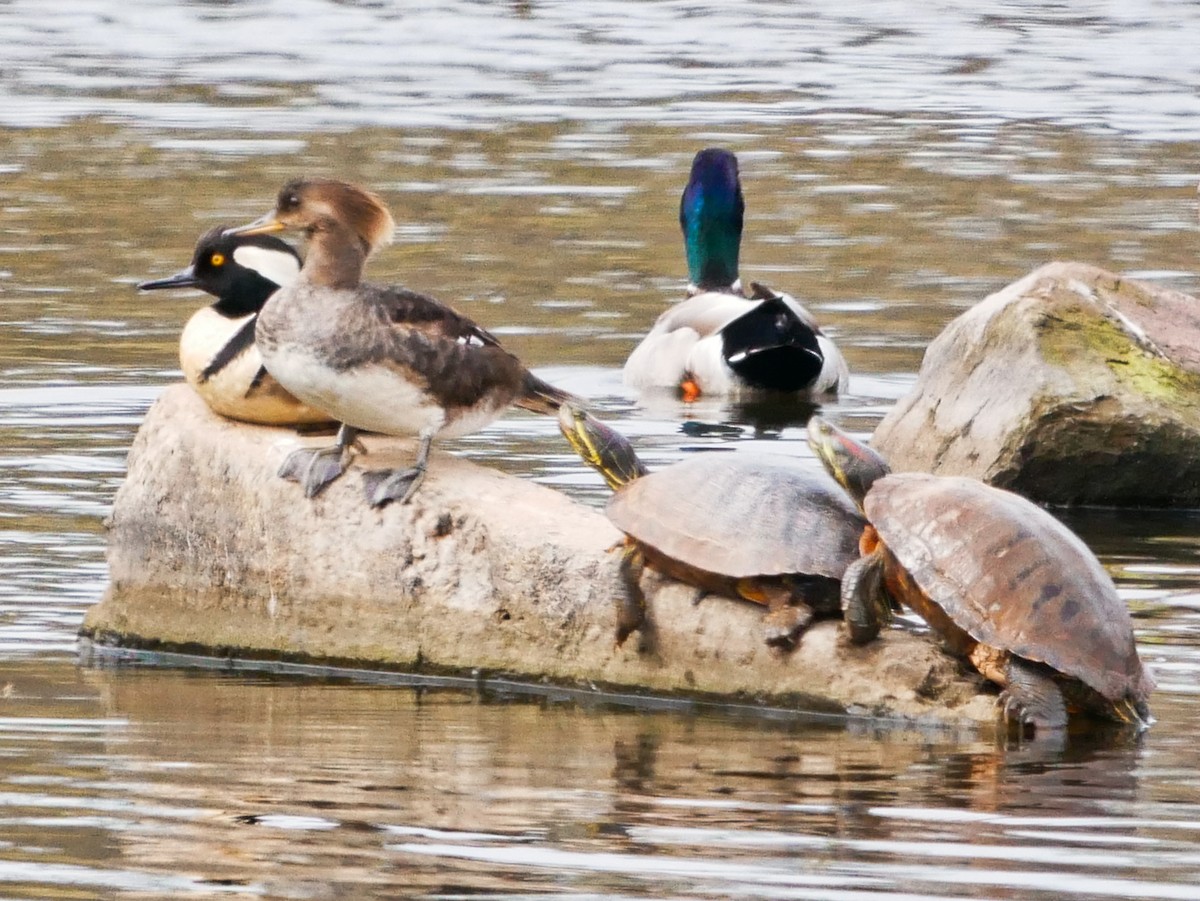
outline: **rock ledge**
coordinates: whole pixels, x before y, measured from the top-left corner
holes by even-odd
[[[697,605],[691,589],[647,575],[650,628],[640,647],[637,635],[617,649],[613,640],[620,587],[616,555],[606,553],[620,536],[601,514],[543,486],[436,452],[425,483],[410,506],[371,510],[362,499],[361,468],[397,465],[413,453],[407,442],[373,439],[348,474],[313,501],[273,474],[281,455],[297,440],[291,431],[235,423],[217,417],[184,384],[168,388],[147,415],[130,453],[127,479],[118,492],[109,525],[110,586],[101,602],[88,611],[81,634],[98,644],[433,674],[503,674],[531,682],[824,711],[857,713],[951,725],[992,722],[995,697],[925,637],[896,630],[864,649],[844,645],[836,622],[817,623],[790,655],[769,650],[760,639],[761,607],[709,597]]]

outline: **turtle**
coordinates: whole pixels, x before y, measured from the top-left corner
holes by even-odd
[[[559,427],[577,453],[603,476],[614,492],[605,509],[609,519],[625,536],[620,569],[628,591],[619,608],[617,645],[644,624],[645,600],[639,584],[644,567],[712,594],[766,605],[764,636],[769,646],[791,649],[814,616],[840,615],[840,576],[857,555],[858,538],[867,523],[837,484],[818,468],[806,469],[789,458],[747,454],[701,453],[650,474],[625,437],[579,408],[564,403],[558,415]]]
[[[1085,543],[1046,510],[1018,495],[969,477],[892,472],[881,455],[816,415],[808,422],[809,445],[870,521],[860,537],[861,558],[847,568],[842,581],[843,607],[868,616],[886,604],[884,599],[905,604],[921,616],[952,652],[970,662],[985,678],[1001,687],[999,713],[1008,728],[1065,730],[1071,713],[1086,713],[1144,728],[1152,722],[1147,699],[1155,685],[1137,653],[1130,615],[1111,578]]]

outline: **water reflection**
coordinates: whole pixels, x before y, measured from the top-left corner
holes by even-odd
[[[109,862],[74,876],[80,885],[207,894],[229,886],[274,897],[392,897],[397,879],[412,892],[443,892],[456,883],[483,892],[546,892],[557,886],[617,897],[697,892],[703,896],[777,897],[814,888],[941,893],[944,885],[968,897],[992,897],[996,889],[1017,888],[1046,867],[1082,884],[1137,887],[1137,868],[1154,859],[1180,857],[1189,833],[1145,816],[1140,742],[1073,744],[1061,751],[1036,744],[1013,750],[891,731],[856,734],[832,725],[560,706],[433,690],[409,690],[293,679],[135,670],[83,670],[70,693],[25,669],[7,673],[19,714],[0,719],[0,753],[11,761],[0,789],[16,839],[53,843],[71,859]],[[68,882],[49,859],[26,873],[42,883]],[[124,874],[125,886],[107,883],[98,871]],[[1185,897],[1163,884],[1148,897]],[[54,735],[50,767],[43,762],[45,736]],[[0,864],[0,880],[27,872]]]

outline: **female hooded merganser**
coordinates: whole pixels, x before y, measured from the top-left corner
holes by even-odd
[[[625,384],[638,389],[662,388],[680,390],[688,402],[705,393],[732,395],[769,391],[800,393],[809,398],[845,390],[850,375],[841,354],[804,307],[792,297],[753,282],[751,296],[745,296],[737,273],[744,209],[736,155],[723,149],[708,148],[696,154],[679,209],[689,270],[688,298],[663,313],[623,367]]]
[[[395,223],[381,199],[359,187],[331,179],[307,178],[290,181],[280,190],[274,210],[255,222],[231,231],[242,236],[296,229],[305,233],[309,248],[298,280],[274,294],[263,307],[256,325],[256,341],[268,371],[300,399],[333,415],[343,424],[333,447],[296,451],[284,462],[280,475],[301,480],[310,498],[345,470],[358,430],[421,439],[416,462],[412,469],[366,473],[364,480],[372,506],[410,499],[423,478],[433,437],[457,437],[481,429],[512,404],[536,412],[554,415],[563,401],[575,399],[533,375],[490,334],[466,317],[430,297],[396,286],[377,286],[360,281],[366,260],[380,247],[390,243]]]
[[[296,280],[302,263],[297,251],[280,239],[268,236],[234,236],[225,234],[221,225],[200,236],[190,266],[169,277],[138,284],[139,290],[198,288],[218,298],[214,303],[195,312],[184,327],[180,340],[180,364],[186,380],[214,411],[226,417],[257,424],[298,426],[332,422],[328,414],[306,406],[284,390],[266,371],[254,344],[255,319],[266,299],[282,285]]]

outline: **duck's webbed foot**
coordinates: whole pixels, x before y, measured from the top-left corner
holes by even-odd
[[[301,483],[308,498],[315,497],[331,482],[343,474],[349,464],[352,448],[357,442],[357,430],[344,424],[339,430],[335,444],[317,449],[302,448],[289,453],[278,470],[279,477]]]
[[[405,504],[411,499],[424,479],[433,435],[432,431],[422,433],[416,462],[413,467],[406,469],[372,471],[364,473],[363,479],[365,492],[369,504],[376,509],[394,501]]]
[[[402,504],[407,503],[415,493],[425,475],[425,466],[420,466],[402,470],[377,470],[364,473],[363,480],[366,497],[370,505],[376,508],[384,506],[394,500]]]

